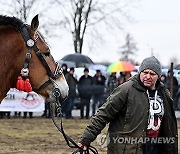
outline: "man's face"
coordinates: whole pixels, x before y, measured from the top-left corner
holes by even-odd
[[[74,70],[70,70],[69,72],[70,74],[74,74]]]
[[[141,82],[145,85],[144,86],[152,90],[156,89],[155,88],[156,81],[158,80],[158,76],[153,70],[147,69],[143,71],[140,73],[140,78]]]
[[[89,72],[88,71],[84,71],[84,75],[87,76],[88,76]]]

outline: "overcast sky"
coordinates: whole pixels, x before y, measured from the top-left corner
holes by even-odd
[[[170,65],[170,60],[172,57],[176,57],[179,61],[180,59],[179,53],[180,51],[180,42],[179,44],[180,38],[180,11],[179,7],[180,5],[180,1],[178,0],[144,0],[143,2],[142,11],[139,11],[137,14],[139,21],[137,24],[133,25],[129,28],[136,40],[138,44],[139,50],[139,59],[141,60],[147,56],[147,55],[151,55],[152,51],[154,55],[158,57],[163,64],[164,65]]]
[[[145,58],[154,54],[161,61],[163,65],[170,66],[170,59],[175,56],[179,61],[180,59],[179,53],[180,49],[180,8],[179,10],[180,4],[180,0],[142,0],[141,4],[137,11],[132,14],[135,18],[137,22],[136,23],[128,24],[127,30],[132,36],[137,44],[139,50],[135,59],[140,62]],[[118,42],[115,37],[109,36],[108,40],[97,49],[97,52],[88,52],[88,50],[84,49],[83,53],[91,57],[95,62],[106,61],[113,62],[119,60],[118,46],[122,46],[122,44],[118,44]],[[71,52],[73,46],[66,41],[62,42],[64,46],[55,47],[55,41],[52,45],[53,51],[56,55],[56,60],[61,58],[68,53],[72,53]],[[59,50],[62,50],[61,54],[56,54]],[[64,40],[72,39],[64,37]]]

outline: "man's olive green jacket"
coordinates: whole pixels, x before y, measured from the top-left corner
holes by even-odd
[[[97,135],[100,134],[102,129],[109,123],[108,136],[107,140],[108,146],[107,154],[143,154],[143,143],[149,138],[146,138],[146,131],[148,122],[149,112],[149,101],[147,93],[147,90],[139,80],[139,75],[135,75],[134,77],[130,78],[130,80],[116,88],[112,93],[107,99],[103,106],[99,108],[96,114],[90,119],[90,123],[86,128],[84,132],[80,141],[83,144],[87,146],[96,139]],[[158,81],[156,85],[157,85],[157,89],[161,92],[163,98],[164,108],[165,112],[161,123],[160,131],[158,141],[158,154],[178,154],[178,146],[177,123],[172,104],[172,100],[170,97],[169,93],[165,88],[163,84]]]

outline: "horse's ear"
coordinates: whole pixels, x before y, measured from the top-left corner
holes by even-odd
[[[32,19],[31,26],[32,30],[36,31],[39,25],[38,14]]]

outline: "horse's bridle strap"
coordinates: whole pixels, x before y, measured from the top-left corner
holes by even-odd
[[[50,80],[48,80],[44,83],[38,88],[36,89],[37,88],[32,89],[36,92],[37,92],[43,89],[48,86],[48,85],[52,83],[52,80],[48,79]]]
[[[25,61],[23,67],[25,69],[29,67],[29,63],[31,56],[31,49],[29,47],[32,47],[33,44],[34,46],[34,42],[31,38],[27,29],[27,26],[23,24],[20,29],[20,31],[24,39],[27,46],[28,46],[28,52],[27,50]],[[27,44],[28,41],[31,42],[31,46],[28,42]]]
[[[28,68],[29,66],[29,64],[31,56],[31,50],[33,49],[45,68],[50,79],[40,86],[39,88],[35,89],[35,91],[38,91],[52,83],[52,80],[51,79],[55,80],[60,77],[59,76],[63,74],[63,73],[62,69],[60,69],[58,64],[57,64],[55,73],[52,73],[52,72],[44,57],[43,56],[42,52],[40,51],[36,45],[34,40],[33,40],[29,34],[28,27],[28,25],[24,24],[23,24],[20,29],[19,31],[20,31],[25,41],[28,48],[28,49],[25,60],[23,67],[24,68]]]
[[[51,71],[48,64],[47,63],[44,58],[41,52],[38,50],[39,51],[35,51],[38,57],[42,63],[46,70],[49,77],[53,79],[55,79],[55,77],[53,73]]]

